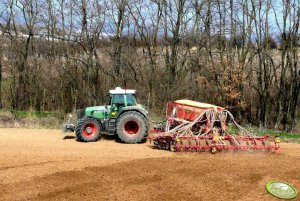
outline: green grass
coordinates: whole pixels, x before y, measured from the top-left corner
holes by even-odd
[[[230,124],[226,126],[228,127],[227,128],[226,132],[230,134],[238,134],[239,131],[234,125]]]
[[[17,118],[29,118],[27,117],[36,118],[42,118],[51,117],[55,117],[59,118],[62,117],[61,113],[57,112],[49,112],[33,111],[13,111],[16,115]]]
[[[256,135],[261,136],[269,134],[269,135],[274,136],[278,136],[282,138],[284,137],[285,138],[299,138],[300,140],[300,134],[293,133],[289,133],[284,131],[276,131],[268,129],[260,129],[256,128],[253,128],[249,129],[249,131]]]
[[[284,142],[293,142],[300,143],[300,134],[294,133],[290,133],[283,131],[276,131],[269,129],[265,129],[267,128],[260,129],[256,127],[245,127],[246,130],[257,136],[262,136],[266,135],[277,136]],[[230,124],[227,128],[227,132],[231,134],[238,134],[239,131],[234,125]]]
[[[10,127],[31,128],[39,128],[56,129],[60,129],[64,121],[64,116],[62,113],[58,112],[51,112],[45,111],[47,112],[31,111],[8,111],[0,110],[0,127]]]

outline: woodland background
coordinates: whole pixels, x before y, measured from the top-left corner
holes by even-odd
[[[150,111],[163,112],[167,101],[179,99],[188,99],[215,104],[228,108],[240,121],[263,127],[292,131],[300,119],[299,102],[300,80],[299,52],[300,40],[299,33],[300,13],[299,0],[143,0],[0,0],[0,109],[15,111],[25,110],[71,112],[79,108],[106,103],[108,90],[118,86],[137,89],[140,102],[146,105]]]

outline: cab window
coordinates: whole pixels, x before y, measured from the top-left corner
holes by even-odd
[[[132,106],[136,105],[136,100],[134,95],[132,94],[126,94],[127,106]]]
[[[116,95],[112,95],[112,104],[124,104],[124,95],[122,94],[114,94]]]

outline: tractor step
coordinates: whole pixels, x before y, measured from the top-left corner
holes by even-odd
[[[114,135],[115,134],[116,126],[116,119],[110,119],[108,123],[108,135]]]

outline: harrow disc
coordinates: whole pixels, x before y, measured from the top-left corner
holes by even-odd
[[[173,137],[168,133],[162,133],[164,134],[157,135],[153,137],[154,144],[158,149],[167,150],[174,152],[209,152],[213,154],[220,152],[228,151],[232,150],[233,151],[265,151],[276,152],[279,148],[279,146],[276,139],[270,139],[269,136],[257,137],[251,137],[253,138],[245,137],[234,137],[230,135],[221,138],[217,141],[214,140],[212,136],[203,136],[199,137],[193,136]]]

